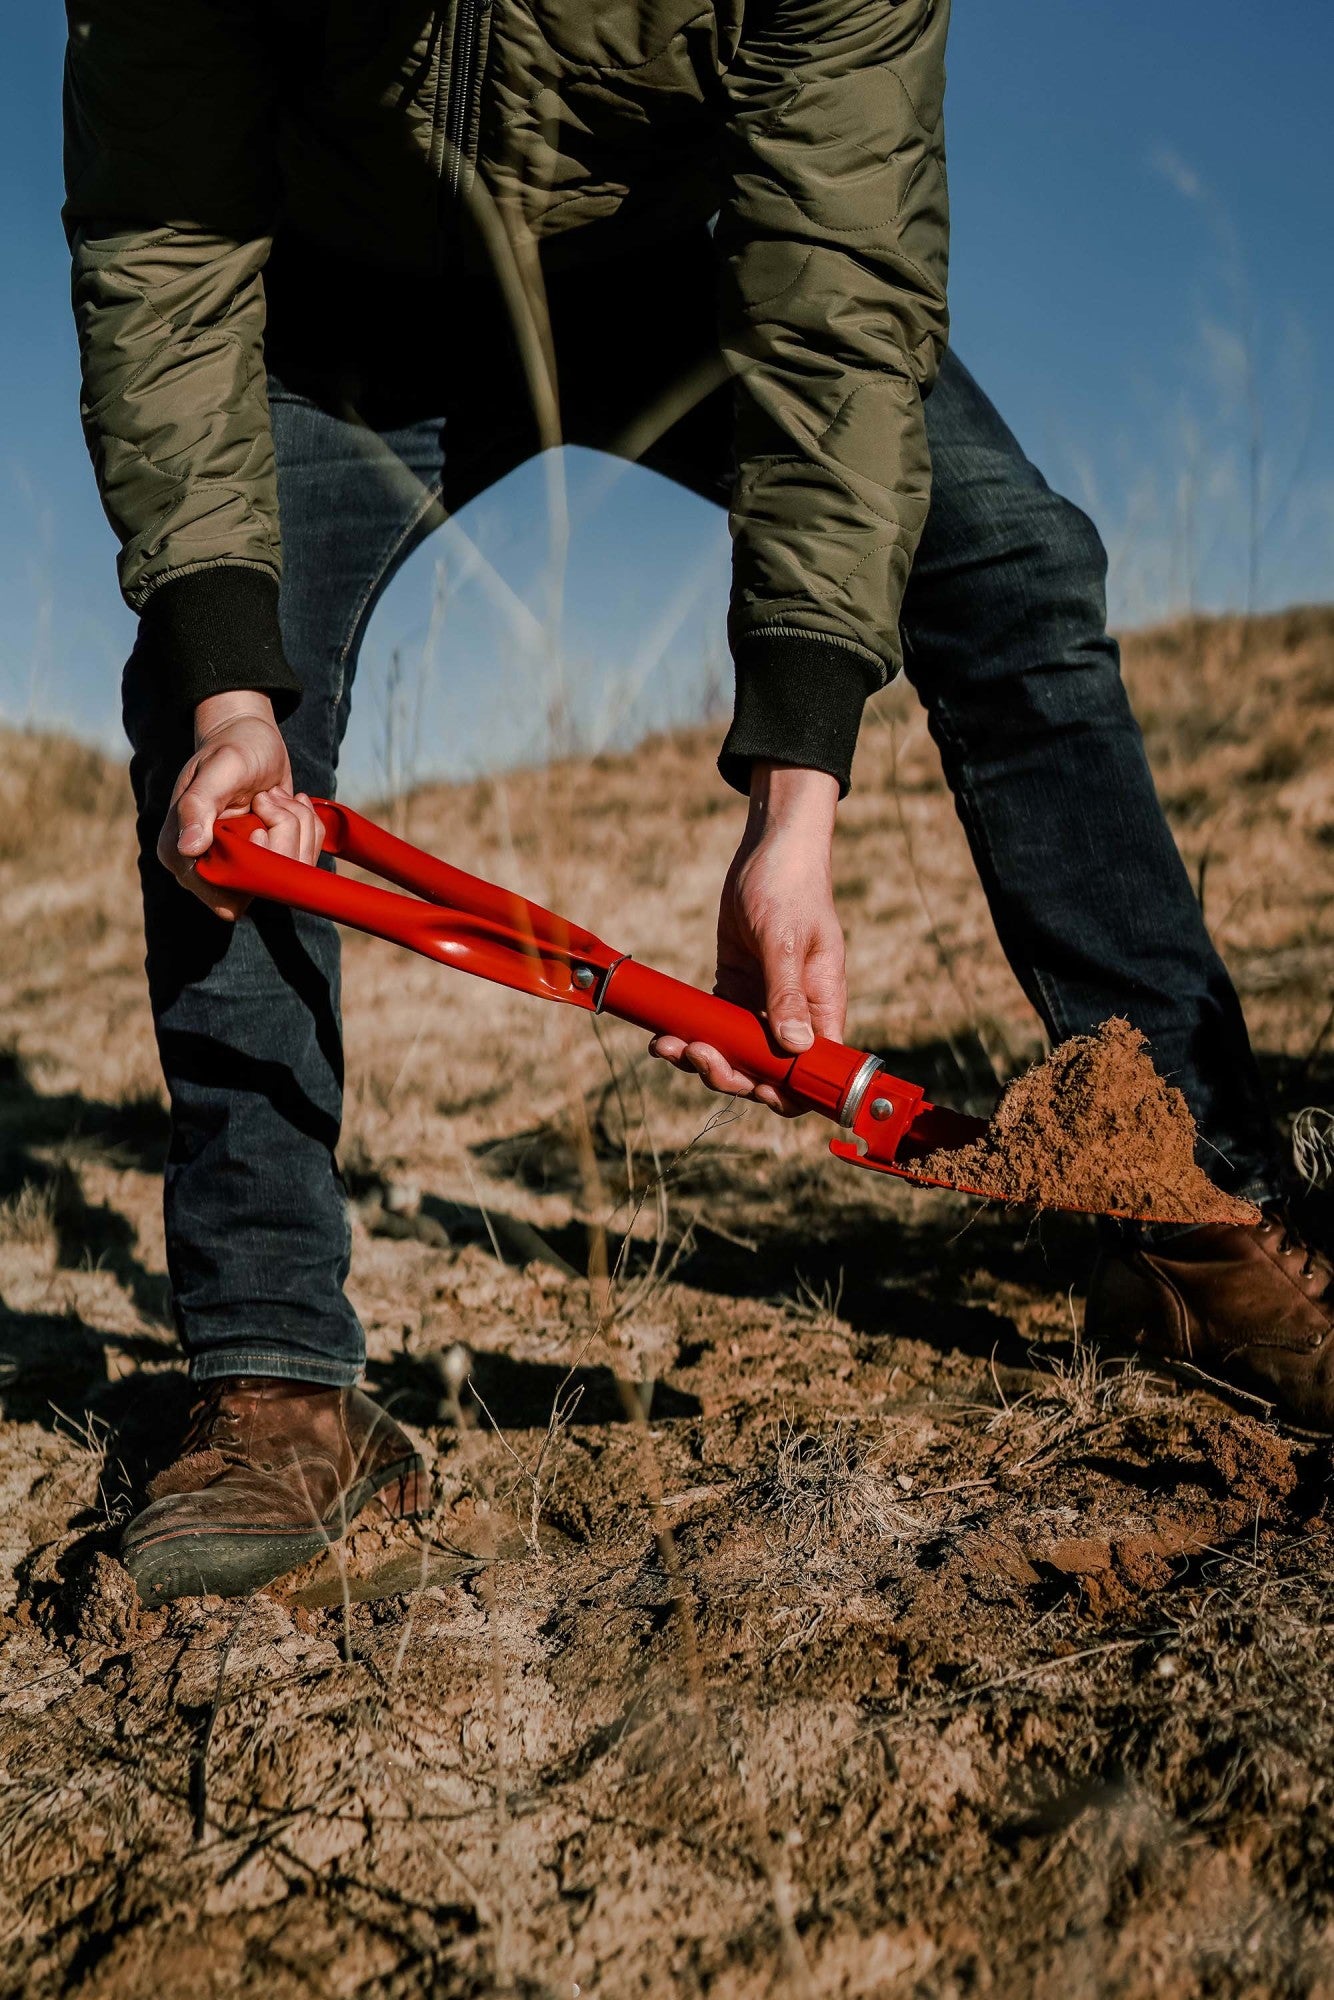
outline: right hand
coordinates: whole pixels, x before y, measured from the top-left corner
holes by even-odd
[[[725,883],[719,909],[716,993],[766,1017],[772,1039],[789,1055],[800,1055],[820,1036],[837,1041],[843,1035],[847,1001],[843,935],[834,906],[831,851],[839,787],[836,777],[816,769],[757,762],[752,769],[750,807],[746,829]],[[710,1044],[661,1033],[650,1042],[650,1052],[698,1075],[715,1091],[754,1098],[782,1116],[799,1115],[810,1106],[769,1084],[756,1084]]]
[[[195,751],[178,776],[157,846],[158,858],[177,880],[221,917],[233,922],[245,909],[250,898],[214,888],[197,876],[194,863],[211,848],[215,820],[253,811],[262,821],[265,830],[254,837],[257,845],[313,865],[323,844],[323,828],[307,795],[293,793],[290,760],[267,695],[239,691],[209,697],[195,709]]]

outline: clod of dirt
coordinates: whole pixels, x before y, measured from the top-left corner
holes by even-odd
[[[1143,1035],[1122,1018],[1112,1018],[1091,1034],[1072,1037],[1007,1087],[984,1134],[961,1149],[932,1152],[917,1167],[924,1176],[997,1198],[1024,1202],[1040,1208],[1064,1207],[1183,1223],[1252,1224],[1260,1219],[1258,1209],[1217,1189],[1195,1162],[1196,1127],[1184,1096],[1156,1073]]]
[[[127,1643],[134,1638],[140,1623],[140,1601],[134,1583],[127,1570],[107,1553],[96,1553],[72,1581],[69,1593],[69,1608],[78,1637],[83,1641],[110,1648]]]

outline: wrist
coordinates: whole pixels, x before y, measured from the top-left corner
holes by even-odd
[[[807,835],[831,841],[839,795],[839,779],[824,770],[758,760],[751,765],[747,838],[752,842],[771,832],[798,830]]]
[[[197,703],[194,710],[194,733],[196,748],[221,727],[242,718],[256,719],[276,728],[276,721],[271,697],[258,690],[233,690],[212,695]]]

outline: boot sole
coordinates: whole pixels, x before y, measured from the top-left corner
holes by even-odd
[[[298,1530],[269,1527],[223,1527],[204,1533],[186,1528],[122,1547],[121,1559],[133,1579],[142,1603],[152,1609],[184,1596],[242,1597],[268,1584],[339,1541],[370,1502],[377,1497],[390,1520],[412,1520],[428,1510],[429,1492],[425,1461],[415,1453],[352,1486],[320,1524]]]

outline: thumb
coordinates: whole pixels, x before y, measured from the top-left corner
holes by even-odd
[[[795,1054],[808,1049],[813,1043],[814,1035],[807,998],[799,977],[801,967],[796,955],[795,941],[789,938],[765,947],[763,959],[767,1014],[772,1032],[782,1047]]]
[[[220,802],[212,796],[211,789],[197,779],[177,801],[178,851],[184,856],[195,858],[206,852],[211,845],[215,820]]]

